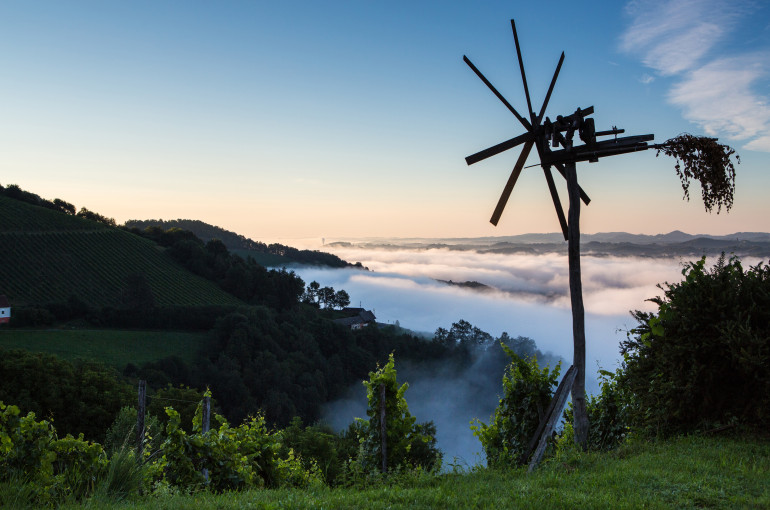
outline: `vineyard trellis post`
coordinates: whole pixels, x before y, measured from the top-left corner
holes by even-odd
[[[383,474],[387,473],[387,436],[386,413],[386,389],[385,384],[381,384],[380,387],[380,423],[381,445],[381,451],[382,457],[381,470]]]
[[[144,446],[145,426],[146,402],[146,380],[140,380],[138,384],[138,398],[137,421],[137,425],[136,429],[137,433],[137,445],[138,461],[142,462]]]
[[[202,413],[201,432],[205,435],[210,429],[210,396],[207,395],[203,397],[202,409]],[[209,474],[207,468],[203,468],[202,473],[207,484],[209,481]]]

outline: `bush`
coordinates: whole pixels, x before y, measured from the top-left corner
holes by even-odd
[[[231,427],[223,416],[215,415],[214,419],[220,426],[202,433],[202,406],[198,406],[193,423],[193,434],[188,434],[180,427],[180,415],[172,408],[167,406],[168,421],[166,432],[167,437],[149,468],[149,477],[156,487],[169,486],[189,490],[205,487],[216,492],[262,487],[305,486],[323,483],[315,465],[309,469],[304,469],[301,462],[290,448],[284,457],[280,455],[280,435],[269,431],[262,416],[251,417],[237,427]],[[208,469],[208,481],[204,476],[203,469]]]
[[[334,486],[343,468],[346,458],[342,458],[338,450],[338,444],[342,441],[328,425],[315,425],[303,427],[301,418],[295,417],[288,427],[280,431],[281,443],[280,455],[287,458],[290,450],[294,452],[301,461],[303,468],[308,471],[317,466],[327,485]]]
[[[101,445],[84,440],[82,433],[76,438],[69,435],[59,440],[51,423],[45,420],[36,421],[34,412],[22,417],[18,407],[10,405],[6,406],[0,400],[0,481],[24,481],[26,496],[31,504],[40,505],[52,505],[69,498],[80,500],[92,494],[97,483],[105,471],[107,459]]]
[[[525,359],[516,355],[505,343],[500,344],[511,359],[503,377],[503,395],[489,425],[475,419],[471,426],[473,433],[481,442],[489,467],[515,466],[528,460],[521,458],[527,447],[552,399],[553,389],[557,382],[560,371],[560,362],[551,370],[547,367],[540,369],[535,356]]]
[[[123,450],[132,448],[136,445],[137,437],[136,433],[137,429],[137,412],[136,407],[124,406],[119,412],[113,423],[107,431],[104,446],[106,451],[111,454],[115,454]],[[145,419],[145,434],[150,436],[149,443],[145,445],[145,449],[155,452],[157,450],[164,439],[162,426],[157,418],[147,413]]]
[[[618,380],[619,388],[629,396],[629,418],[632,425],[654,434],[667,435],[711,428],[734,421],[761,427],[770,417],[770,266],[759,264],[745,272],[736,257],[725,260],[724,253],[710,270],[705,269],[705,257],[699,261],[687,264],[683,271],[684,282],[660,286],[665,295],[651,300],[658,305],[658,313],[632,312],[639,324],[623,343],[624,365]]]
[[[629,405],[629,398],[617,383],[623,372],[619,368],[615,373],[604,370],[599,370],[599,376],[601,392],[597,395],[586,396],[586,408],[589,421],[588,449],[595,450],[610,450],[622,443],[629,435],[628,417]],[[560,434],[557,443],[557,447],[569,449],[569,441],[574,441],[574,433],[573,428],[574,418],[571,402],[564,414],[565,421],[564,428]]]
[[[442,455],[435,445],[435,427],[432,422],[417,425],[416,418],[411,415],[404,395],[409,386],[406,382],[399,387],[397,383],[394,358],[391,352],[388,362],[384,366],[369,374],[369,380],[363,382],[367,389],[368,408],[367,413],[369,420],[362,423],[362,454],[359,459],[363,469],[368,472],[381,470],[383,454],[382,449],[382,424],[380,412],[382,396],[380,387],[384,386],[385,394],[386,465],[389,471],[399,468],[410,468],[417,467],[427,470],[440,469]]]
[[[4,351],[0,348],[0,400],[15,403],[22,411],[53,419],[60,434],[84,434],[87,439],[102,442],[106,431],[122,406],[136,401],[133,388],[125,382],[113,368],[94,361],[78,360],[71,362],[51,354],[31,352],[18,349]]]

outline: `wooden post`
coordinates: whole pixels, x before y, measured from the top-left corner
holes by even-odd
[[[380,424],[381,442],[382,464],[381,469],[383,474],[387,473],[387,443],[386,408],[386,391],[385,384],[380,384]]]
[[[138,387],[138,398],[137,421],[137,449],[139,462],[142,462],[143,454],[145,430],[146,399],[146,380],[140,380]]]
[[[210,429],[210,397],[205,395],[203,399],[202,412],[202,421],[201,428],[202,434],[206,434]],[[206,483],[208,484],[209,480],[209,473],[207,468],[203,468],[202,473],[204,477]]]
[[[204,434],[210,430],[210,397],[205,395],[203,399],[202,414],[202,432]]]
[[[580,205],[580,190],[577,179],[576,166],[574,162],[565,163],[569,201],[568,224],[568,250],[569,282],[573,322],[573,365],[577,371],[572,389],[572,399],[573,403],[575,442],[583,448],[587,446],[589,424],[587,415],[585,389],[585,330],[580,261],[580,236],[579,227]]]
[[[528,472],[532,472],[537,467],[543,456],[549,440],[561,415],[568,396],[573,386],[577,372],[573,367],[569,368],[560,384],[549,408],[551,412],[541,433],[538,444],[528,468]]]
[[[519,464],[526,464],[538,445],[538,442],[543,435],[550,418],[555,411],[560,416],[563,406],[557,409],[557,404],[562,394],[568,395],[570,393],[574,379],[575,368],[570,366],[564,375],[545,413],[541,416],[539,424],[528,445],[527,448],[519,458]],[[550,437],[552,430],[546,433]]]

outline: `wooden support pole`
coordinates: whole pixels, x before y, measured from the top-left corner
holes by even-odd
[[[137,420],[137,453],[139,462],[142,462],[144,445],[145,427],[146,401],[146,380],[140,380],[138,386],[138,397]]]
[[[577,372],[573,366],[568,369],[557,390],[552,401],[552,405],[549,408],[551,412],[540,435],[538,444],[528,468],[528,472],[532,472],[540,462],[544,454],[550,438],[561,415],[568,396],[573,386]]]
[[[387,441],[386,410],[386,391],[385,384],[380,384],[380,424],[381,442],[382,464],[381,469],[383,474],[387,473]]]
[[[202,432],[204,434],[210,430],[210,397],[208,396],[203,397],[202,414]]]
[[[558,408],[556,407],[562,393],[564,393],[566,402],[566,396],[570,393],[574,379],[575,370],[573,366],[570,366],[561,381],[545,413],[541,418],[541,420],[526,449],[519,459],[519,464],[526,464],[538,445],[538,442],[543,435],[551,415],[555,412],[560,416],[562,407]],[[546,434],[550,436],[552,431]]]
[[[202,434],[206,434],[210,429],[210,397],[205,395],[203,399],[202,412],[202,421],[201,428]],[[208,484],[209,480],[209,474],[207,468],[203,468],[202,473],[204,477],[206,483]]]
[[[576,375],[572,390],[575,442],[583,448],[587,446],[589,422],[587,417],[585,387],[585,328],[580,261],[580,236],[579,227],[580,205],[580,190],[577,179],[575,162],[565,163],[569,201],[568,224],[568,249],[569,283],[573,321],[573,365],[576,370]]]

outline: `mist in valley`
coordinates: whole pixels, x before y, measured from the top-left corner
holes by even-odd
[[[510,337],[531,337],[552,364],[561,357],[563,374],[572,361],[572,321],[568,288],[568,265],[566,255],[554,254],[538,255],[482,254],[474,251],[390,249],[326,248],[347,261],[359,261],[371,271],[349,269],[293,268],[304,281],[346,290],[351,297],[351,305],[373,310],[379,323],[395,324],[430,337],[438,327],[449,329],[454,322],[465,320],[496,338],[507,332]],[[585,256],[581,258],[587,346],[587,392],[598,391],[597,369],[614,370],[620,363],[619,347],[629,329],[636,325],[629,310],[655,310],[654,305],[646,300],[663,294],[657,283],[681,281],[684,260],[675,259],[623,257],[619,258]],[[438,445],[444,453],[445,465],[456,458],[461,465],[473,465],[481,460],[481,445],[471,432],[468,424],[476,417],[487,423],[501,395],[502,366],[492,369],[484,352],[477,352],[468,369],[460,370],[438,364],[412,364],[396,359],[399,381],[410,383],[406,396],[410,410],[419,422],[433,420],[436,425]],[[348,397],[325,405],[324,420],[338,430],[344,428],[356,417],[366,418],[366,396],[362,383],[350,388]],[[482,291],[443,283],[438,280],[458,282],[475,281],[490,287]],[[746,259],[745,264],[758,262]]]

